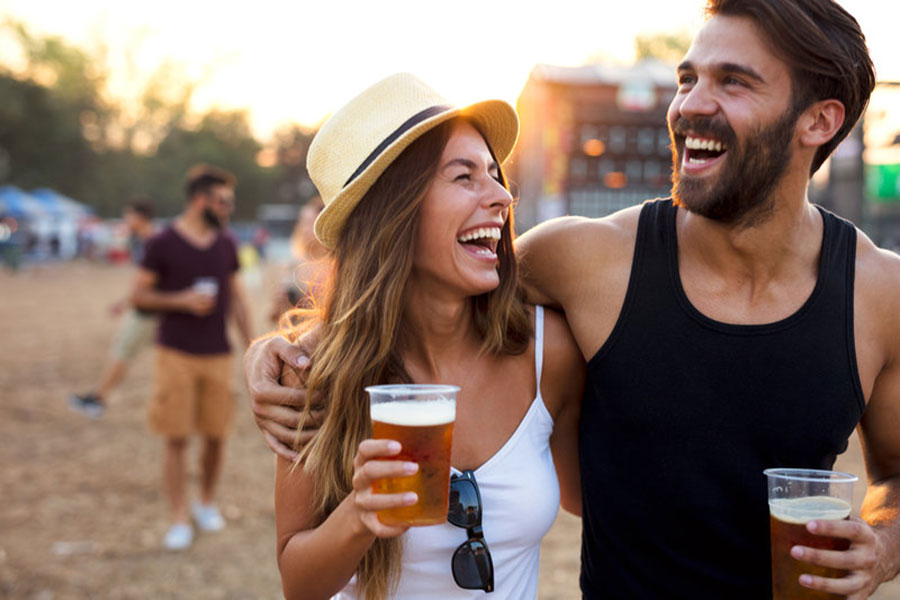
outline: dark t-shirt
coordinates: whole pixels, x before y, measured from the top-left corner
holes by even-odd
[[[235,240],[228,232],[221,233],[209,248],[198,248],[181,236],[171,225],[148,240],[141,266],[157,274],[156,290],[169,292],[188,289],[200,278],[214,278],[218,283],[217,303],[213,312],[208,315],[200,316],[185,312],[161,312],[156,342],[160,345],[192,354],[209,355],[230,352],[226,328],[226,321],[230,300],[230,278],[238,269],[238,260]]]

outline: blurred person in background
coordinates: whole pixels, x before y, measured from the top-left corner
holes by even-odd
[[[225,317],[233,317],[244,342],[251,339],[249,312],[238,272],[237,242],[226,226],[234,209],[236,180],[231,173],[210,165],[198,165],[189,170],[186,180],[187,207],[171,224],[148,241],[132,294],[132,301],[137,308],[156,312],[160,316],[157,333],[156,382],[148,413],[151,428],[165,438],[164,487],[171,509],[171,524],[162,542],[167,549],[177,550],[187,548],[194,541],[190,515],[202,531],[217,531],[226,525],[214,501],[214,493],[222,468],[225,440],[233,419],[232,360]],[[188,440],[195,431],[203,438],[199,500],[188,505],[186,468]]]
[[[300,210],[290,240],[291,255],[293,264],[285,268],[283,273],[278,276],[279,280],[272,301],[272,305],[269,314],[270,319],[274,324],[289,308],[309,308],[313,303],[317,291],[323,283],[329,266],[327,259],[329,250],[315,237],[314,228],[315,220],[324,207],[321,197],[317,195],[307,201]]]
[[[22,227],[16,218],[11,215],[5,215],[0,212],[0,261],[13,272],[17,272],[21,266],[24,254],[23,250],[25,235]]]
[[[70,395],[69,404],[72,409],[92,419],[99,418],[105,412],[107,398],[123,378],[127,371],[129,364],[141,350],[152,342],[156,326],[156,316],[154,312],[132,307],[130,297],[125,297],[113,304],[110,308],[111,315],[122,317],[110,351],[110,359],[95,386],[89,392]],[[129,235],[129,244],[131,260],[138,266],[143,259],[145,243],[156,232],[153,220],[155,212],[154,206],[151,200],[143,198],[130,202],[124,209],[123,219]]]

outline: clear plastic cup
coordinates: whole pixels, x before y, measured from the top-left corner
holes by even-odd
[[[843,597],[803,587],[799,583],[799,576],[803,573],[831,578],[839,578],[846,575],[846,571],[817,566],[793,558],[790,554],[791,548],[796,545],[832,550],[846,550],[849,546],[849,540],[816,535],[807,531],[806,524],[813,520],[848,519],[851,513],[853,498],[853,484],[859,479],[853,474],[825,470],[776,468],[763,471],[768,479],[768,499],[770,511],[770,528],[773,596],[773,600],[814,600],[835,599]]]
[[[456,394],[459,390],[457,386],[437,385],[398,384],[366,387],[370,400],[370,410],[374,439],[389,439],[398,441],[402,447],[400,454],[390,459],[416,462],[420,468],[411,476],[377,480],[373,486],[375,493],[399,493],[412,491],[418,495],[418,502],[411,506],[379,511],[379,520],[388,525],[402,525],[423,526],[443,523],[447,519],[450,473],[450,458],[455,411]]]

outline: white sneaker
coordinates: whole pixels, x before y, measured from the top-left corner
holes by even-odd
[[[219,531],[225,528],[225,521],[217,507],[214,505],[205,505],[198,502],[193,502],[191,509],[193,517],[200,529],[204,531]]]
[[[169,550],[182,550],[187,548],[192,544],[193,538],[193,530],[190,525],[183,523],[175,523],[170,527],[165,536],[163,542],[164,547]]]

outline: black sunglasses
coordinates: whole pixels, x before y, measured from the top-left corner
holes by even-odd
[[[472,470],[466,470],[460,475],[451,476],[448,523],[467,530],[468,540],[459,546],[454,553],[451,562],[452,573],[457,586],[466,589],[479,589],[489,592],[493,592],[493,566],[490,552],[483,536],[482,523],[482,504],[479,489]]]

